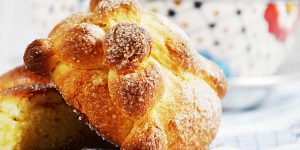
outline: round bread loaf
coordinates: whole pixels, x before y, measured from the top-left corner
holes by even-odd
[[[50,76],[67,103],[73,107],[85,117],[85,121],[89,123],[102,137],[124,149],[206,149],[215,137],[219,124],[222,111],[220,101],[227,89],[227,83],[222,71],[216,65],[199,55],[196,51],[191,49],[186,36],[183,32],[163,17],[139,8],[134,0],[92,0],[89,14],[75,14],[58,24],[52,31],[47,39],[37,40],[29,45],[33,45],[37,42],[45,43],[32,49],[32,46],[28,47],[24,56],[26,67],[38,73]],[[36,70],[44,70],[42,72]]]

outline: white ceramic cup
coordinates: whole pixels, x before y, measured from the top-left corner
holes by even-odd
[[[299,16],[299,1],[288,1],[236,0],[221,0],[223,1],[214,0],[142,0],[143,6],[148,8],[153,11],[167,16],[185,30],[191,39],[194,48],[198,49],[200,53],[219,64],[228,76],[261,76],[273,74],[285,60],[287,56],[294,39],[293,31]]]

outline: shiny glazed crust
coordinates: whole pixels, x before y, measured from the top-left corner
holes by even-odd
[[[27,68],[42,68],[48,71],[55,84],[64,97],[67,103],[72,106],[85,116],[84,120],[90,124],[102,137],[124,149],[207,149],[216,134],[219,124],[221,113],[220,99],[225,95],[227,88],[227,83],[222,71],[214,64],[201,56],[189,46],[188,39],[184,33],[165,18],[139,8],[134,0],[92,0],[90,6],[91,11],[87,14],[76,14],[64,20],[53,29],[46,41],[52,45],[45,50],[44,45],[32,50],[29,45],[26,51],[51,51],[55,54],[44,59],[39,67],[30,60],[32,53],[25,53],[24,57]],[[56,64],[51,66],[44,64]]]
[[[36,94],[47,93],[47,91],[51,91],[56,89],[53,83],[51,82],[49,77],[45,77],[37,75],[33,72],[26,70],[24,66],[20,66],[22,67],[18,67],[11,71],[4,74],[0,77],[0,94],[14,95],[14,96],[30,98],[30,97],[34,97]]]

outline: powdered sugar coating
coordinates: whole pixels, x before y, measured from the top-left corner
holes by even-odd
[[[137,149],[142,149],[163,150],[167,149],[167,144],[168,144],[166,136],[163,128],[162,125],[157,122],[151,120],[147,120],[145,121],[140,123],[137,125],[141,127],[136,130],[135,130],[126,138],[129,140],[124,140],[126,141],[122,144],[122,148],[124,149],[128,149],[132,150]]]
[[[221,109],[219,100],[223,95],[217,96],[216,94],[226,90],[215,86],[223,83],[222,72],[217,68],[211,65],[191,49],[186,36],[182,31],[164,18],[136,7],[133,0],[94,0],[93,6],[87,18],[78,19],[70,24],[64,23],[58,26],[50,37],[54,43],[56,51],[70,47],[89,49],[94,42],[94,36],[102,42],[103,57],[98,61],[103,61],[103,67],[80,68],[76,66],[79,57],[75,57],[76,62],[66,63],[66,57],[60,57],[57,64],[53,69],[51,76],[60,91],[68,103],[85,115],[88,121],[100,135],[125,149],[206,149],[216,133],[220,118]],[[66,46],[59,45],[61,41],[70,40],[64,37],[68,30],[84,22],[91,24],[96,28],[101,28],[106,32],[103,38],[96,33],[84,32],[83,40]],[[98,63],[97,58],[92,55],[81,60],[89,62],[86,66]],[[68,35],[71,41],[78,33]],[[77,44],[81,46],[73,46]]]
[[[110,30],[109,30],[104,39],[104,47],[105,61],[108,66],[112,68],[118,72],[130,72],[137,68],[145,59],[149,56],[151,48],[151,43],[152,43],[150,34],[144,29],[134,24],[130,23],[122,23],[117,25]]]
[[[61,50],[60,48],[59,53],[64,60],[63,61],[71,64],[77,67],[88,69],[100,67],[102,64],[101,62],[103,54],[102,45],[102,38],[105,34],[103,30],[100,28],[94,25],[86,23],[82,23],[75,26],[69,30],[68,31],[65,35],[65,37],[61,45]]]
[[[95,8],[94,11],[92,8],[92,11],[99,13],[101,16],[105,16],[109,14],[109,12],[111,12],[115,9],[123,5],[124,6],[129,6],[127,7],[133,6],[136,2],[136,0],[101,0]]]
[[[129,116],[135,118],[139,118],[145,115],[145,113],[149,111],[152,107],[155,102],[159,100],[162,95],[164,90],[163,77],[162,73],[157,64],[153,63],[150,63],[143,69],[137,72],[124,75],[115,75],[118,77],[109,79],[110,86],[109,86],[111,98],[116,102],[117,106],[125,112]]]

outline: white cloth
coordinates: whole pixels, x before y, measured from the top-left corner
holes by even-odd
[[[212,146],[212,149],[219,149],[223,147],[250,150],[278,149],[283,146],[292,146],[288,149],[300,149],[300,82],[295,82],[275,87],[269,96],[262,105],[253,110],[234,112],[224,112],[221,125],[217,137]]]

